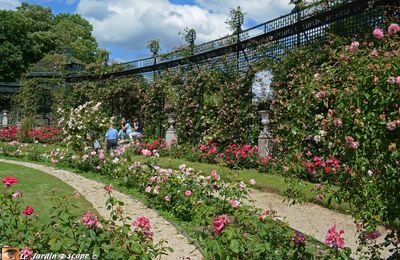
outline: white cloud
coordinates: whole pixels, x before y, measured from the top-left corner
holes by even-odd
[[[229,13],[230,9],[240,6],[245,14],[245,18],[251,19],[260,23],[276,18],[279,16],[286,14],[295,6],[289,4],[290,0],[232,0],[228,1],[214,0],[196,0],[199,6],[207,9],[213,12],[224,12]]]
[[[240,5],[246,14],[246,18],[259,22],[263,22],[286,13],[290,11],[289,0],[234,0],[230,1],[214,0],[196,0],[197,5],[184,5],[174,4],[166,0],[113,0],[109,1],[103,0],[80,0],[77,6],[77,12],[90,21],[94,28],[94,33],[101,46],[116,46],[132,52],[143,52],[146,48],[146,44],[148,40],[155,38],[159,38],[162,48],[161,52],[166,52],[180,45],[184,44],[183,38],[177,34],[182,31],[187,27],[195,29],[197,34],[196,44],[216,39],[228,34],[229,30],[225,22],[228,17],[230,8],[234,8]]]
[[[18,0],[0,0],[0,10],[12,10],[16,8],[16,7],[20,5],[20,1]]]

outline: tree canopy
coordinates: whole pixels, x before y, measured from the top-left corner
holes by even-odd
[[[53,53],[62,53],[67,47],[71,49],[73,56],[84,63],[88,63],[95,62],[100,54],[104,55],[103,50],[99,50],[97,41],[92,34],[93,26],[78,14],[63,14],[54,15],[51,9],[25,3],[23,3],[15,10],[0,10],[0,81],[15,81],[19,79],[22,74],[28,70],[31,65],[42,59],[45,55]]]

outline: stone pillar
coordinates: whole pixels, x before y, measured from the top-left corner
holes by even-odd
[[[258,112],[260,113],[262,119],[261,122],[263,126],[263,129],[260,133],[258,138],[259,156],[262,158],[267,157],[270,153],[270,151],[272,147],[272,138],[271,134],[268,129],[269,120],[268,115],[268,111],[266,110],[262,110]]]
[[[7,112],[5,109],[3,112],[2,127],[4,128],[8,126],[8,121]]]
[[[170,125],[170,126],[167,130],[165,139],[168,146],[174,143],[177,143],[178,140],[176,130],[175,130],[173,125],[175,122],[174,116],[173,113],[169,113],[168,115],[167,113],[168,118],[168,122]]]

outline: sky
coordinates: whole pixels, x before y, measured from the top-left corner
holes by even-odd
[[[243,29],[262,23],[288,13],[293,9],[293,5],[289,5],[290,0],[107,0],[24,0],[30,4],[38,4],[45,7],[50,7],[55,14],[62,13],[79,13],[93,25],[93,33],[101,47],[111,51],[111,61],[123,62],[150,56],[150,52],[146,46],[148,41],[156,38],[160,40],[161,53],[165,53],[176,47],[184,45],[184,41],[179,32],[183,32],[186,27],[195,29],[197,34],[196,44],[216,39],[229,34],[229,29],[225,22],[228,18],[230,9],[240,6],[245,14],[245,21]],[[21,0],[0,0],[0,9],[13,9],[20,4]]]

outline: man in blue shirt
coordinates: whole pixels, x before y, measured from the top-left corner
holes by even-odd
[[[117,138],[118,140],[118,132],[114,127],[113,129],[113,124],[111,124],[109,129],[108,130],[105,135],[106,139],[107,149],[108,152],[111,149],[115,149],[117,147],[118,143]]]

